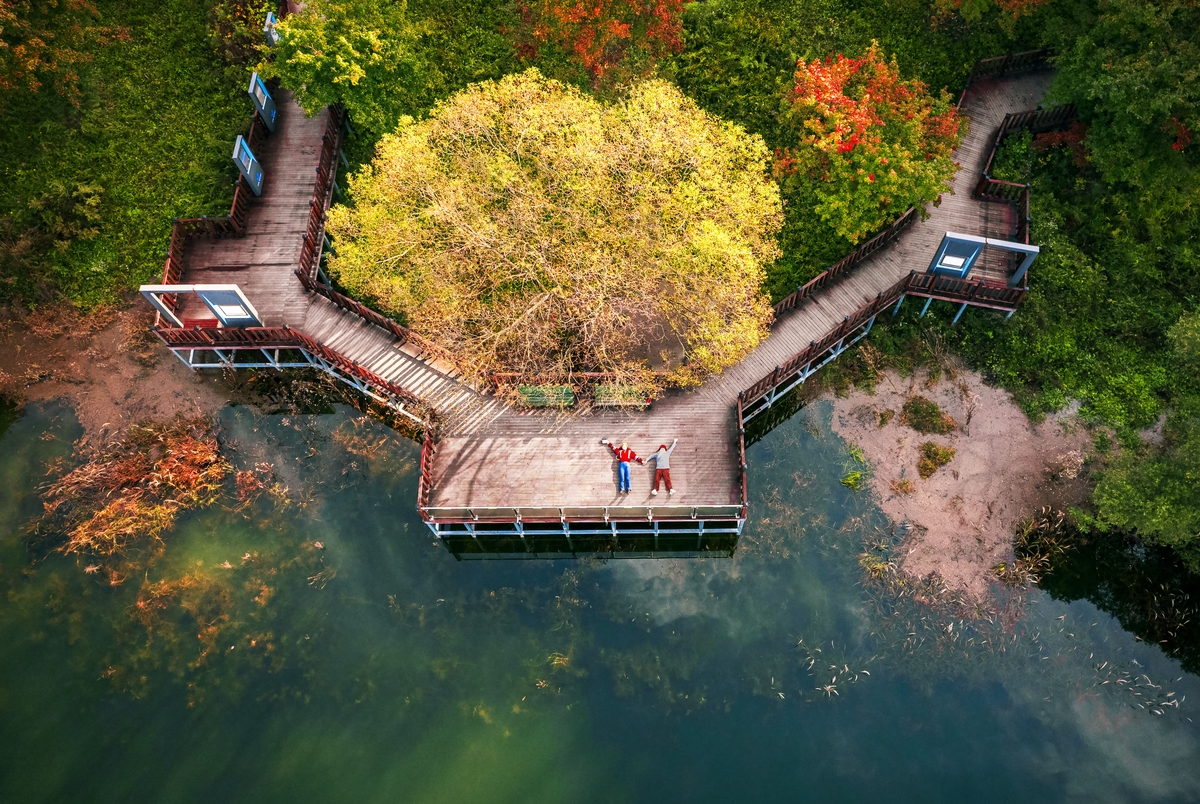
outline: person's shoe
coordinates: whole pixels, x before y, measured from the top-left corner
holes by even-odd
[[[668,492],[671,496],[672,495],[675,493],[675,490],[673,489],[669,489]]]
[[[658,492],[656,489],[654,489],[650,491],[652,495],[657,496]]]

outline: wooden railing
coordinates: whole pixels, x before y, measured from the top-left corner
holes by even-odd
[[[1006,115],[995,135],[980,178],[972,192],[973,197],[982,201],[1000,201],[1014,204],[1018,216],[1016,239],[1028,245],[1030,234],[1030,208],[1031,186],[992,178],[991,171],[996,156],[1005,138],[1015,133],[1025,131],[1037,133],[1053,130],[1069,124],[1075,119],[1076,111],[1074,103],[1045,110],[1034,110]]]
[[[169,348],[227,349],[299,349],[321,359],[337,370],[362,381],[378,392],[402,402],[424,409],[424,404],[420,398],[301,332],[286,326],[280,327],[211,328],[156,327],[154,331]]]
[[[196,235],[204,235],[216,237],[228,235],[242,235],[245,231],[245,220],[252,192],[240,174],[235,183],[235,188],[229,215],[221,217],[204,216],[174,219],[163,272],[163,284],[180,284],[184,273],[184,246],[187,238]],[[256,112],[253,116],[245,139],[252,150],[267,136],[267,128]],[[177,309],[177,299],[176,294],[166,294],[161,297],[162,304],[173,312]],[[156,324],[160,325],[164,322],[158,316]]]
[[[316,279],[323,245],[326,211],[331,202],[335,184],[337,163],[340,147],[344,113],[339,105],[329,106],[326,132],[322,137],[322,148],[316,172],[317,177],[310,205],[310,210],[299,261],[301,274]]]
[[[454,361],[449,352],[425,338],[361,303],[334,290],[319,279],[311,277],[298,269],[295,274],[306,290],[320,294],[334,304],[389,332],[402,343],[411,343],[423,352],[453,365]]]
[[[994,284],[981,280],[975,281],[912,271],[909,274],[846,317],[841,324],[818,341],[814,341],[807,347],[739,394],[738,415],[739,430],[744,427],[744,408],[788,381],[866,324],[883,310],[899,301],[902,296],[910,295],[1000,310],[1015,310],[1024,299],[1028,288]],[[739,438],[744,440],[744,435],[739,431]]]
[[[1049,60],[1054,54],[1050,47],[980,60],[975,62],[965,84],[958,103],[958,109],[962,107],[972,82],[979,79],[995,78],[1050,68]]]
[[[432,464],[437,446],[437,422],[431,420],[425,429],[422,444],[419,466],[418,501],[417,506],[419,512],[423,518],[428,519],[426,511],[429,503],[429,496],[432,486]]]
[[[916,207],[911,207],[884,230],[867,241],[826,270],[774,305],[776,315],[795,308],[803,300],[815,292],[824,288],[840,275],[864,261],[895,240],[913,223],[917,216]]]
[[[736,408],[738,435],[740,490],[742,508],[741,517],[746,517],[748,510],[748,485],[747,474],[748,468],[745,451],[745,433],[744,410],[742,395],[739,395]]]

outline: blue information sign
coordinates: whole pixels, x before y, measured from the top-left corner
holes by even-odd
[[[277,21],[273,12],[268,12],[265,24],[263,29],[268,43],[272,47],[276,45],[280,38],[276,28]]]
[[[277,108],[263,81],[257,72],[253,72],[249,87],[248,92],[259,115],[270,131],[274,132],[276,128],[276,122]]]
[[[239,170],[256,196],[260,196],[262,192],[263,178],[263,172],[260,164],[245,141],[243,135],[238,135],[232,157]]]

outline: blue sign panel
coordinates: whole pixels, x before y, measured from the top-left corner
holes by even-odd
[[[276,28],[277,21],[273,12],[268,12],[263,30],[268,44],[273,47],[277,44],[280,38]]]
[[[238,135],[232,157],[239,170],[256,196],[260,196],[262,192],[263,180],[263,172],[260,164],[249,148],[242,135]]]
[[[248,92],[260,117],[265,123],[270,131],[274,132],[276,128],[276,122],[277,108],[263,81],[257,72],[253,72],[249,87]]]

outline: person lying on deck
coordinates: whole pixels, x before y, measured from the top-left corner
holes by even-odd
[[[677,443],[677,439],[674,439],[669,449],[664,443],[651,455],[646,460],[656,460],[656,468],[653,487],[651,494],[657,496],[660,482],[664,481],[669,494],[673,496],[674,492],[670,476],[669,458]]]
[[[639,458],[628,446],[627,442],[622,442],[619,449],[606,438],[601,440],[601,444],[608,446],[619,461],[618,473],[619,493],[629,493],[631,489],[630,472],[630,462],[635,460],[640,464],[644,463],[643,459]]]

